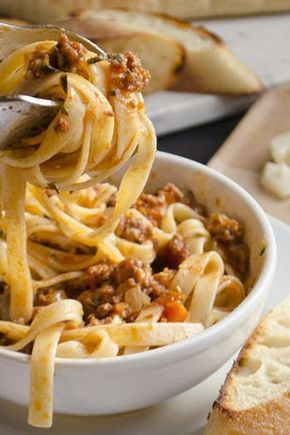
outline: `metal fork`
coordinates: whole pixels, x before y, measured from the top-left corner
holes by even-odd
[[[0,150],[5,150],[14,149],[22,147],[21,138],[33,136],[45,129],[61,107],[60,102],[23,95],[12,95],[10,96],[0,96]],[[70,40],[82,43],[86,48],[94,53],[105,57],[106,53],[102,49],[92,42],[85,38],[73,32],[53,26],[48,25],[38,26],[22,26],[0,23],[0,61],[16,50],[28,44],[35,42],[46,40],[58,40],[62,33],[66,33]]]

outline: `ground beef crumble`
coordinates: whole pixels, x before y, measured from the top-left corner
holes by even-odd
[[[173,269],[177,269],[180,263],[182,263],[189,255],[189,250],[184,241],[182,237],[178,233],[165,245],[165,247],[158,252],[157,257],[154,263],[154,267],[158,270],[163,270],[165,266]]]
[[[122,216],[120,220],[119,224],[116,230],[116,234],[120,237],[126,240],[137,243],[142,243],[151,238],[152,236],[152,226],[148,223],[144,222],[144,220],[137,217],[132,217]]]
[[[218,213],[211,213],[208,218],[206,222],[206,226],[208,230],[214,239],[221,242],[225,243],[238,241],[242,240],[243,232],[241,223],[234,219],[230,218],[224,214]]]
[[[87,269],[83,276],[79,278],[69,281],[67,285],[69,294],[72,297],[79,294],[82,290],[99,288],[104,282],[110,282],[114,272],[115,268],[114,266],[106,263],[97,264],[92,266]]]
[[[62,71],[73,72],[78,72],[83,71],[84,67],[86,63],[86,49],[81,43],[70,40],[64,32],[60,37],[56,45],[50,54],[50,62],[53,67]]]
[[[136,203],[135,208],[141,213],[149,219],[153,225],[158,226],[160,225],[162,219],[166,212],[168,205],[173,203],[180,202],[185,204],[191,206],[194,199],[193,195],[188,193],[184,193],[177,187],[172,183],[168,183],[162,188],[157,190],[156,194],[151,194],[143,193],[139,198]]]
[[[166,208],[165,198],[164,198],[150,194],[143,193],[137,201],[135,206],[137,210],[150,220],[152,224],[156,226],[160,225],[162,218],[165,214]]]
[[[163,198],[164,198],[166,204],[170,204],[175,202],[179,202],[184,199],[185,196],[183,192],[176,186],[172,183],[167,183],[164,187],[157,190],[157,196]]]
[[[234,219],[232,219],[225,215],[220,213],[211,213],[206,221],[206,226],[212,237],[211,244],[211,248],[219,252],[225,263],[230,265],[237,276],[243,281],[247,278],[249,267],[249,248],[243,241],[243,227],[241,223]]]
[[[149,71],[143,68],[141,64],[140,59],[132,52],[130,51],[123,54],[108,54],[108,59],[111,65],[111,77],[112,87],[122,90],[127,91],[133,92],[140,91],[145,88],[148,84],[150,80],[150,75]]]
[[[62,33],[57,43],[50,51],[44,50],[38,50],[33,53],[29,61],[28,70],[32,73],[35,78],[42,78],[47,74],[59,71],[72,72],[86,76],[85,70],[86,62],[86,50],[83,45],[77,42],[71,41],[69,39],[65,33]]]

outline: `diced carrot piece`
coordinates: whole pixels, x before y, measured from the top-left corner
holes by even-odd
[[[186,319],[187,315],[187,311],[183,304],[179,301],[165,301],[164,306],[164,310],[163,315],[167,320],[169,322],[182,322]]]

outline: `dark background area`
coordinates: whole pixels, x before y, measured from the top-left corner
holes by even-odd
[[[158,150],[180,155],[205,164],[206,164],[229,135],[238,123],[242,117],[241,113],[240,115],[229,118],[208,124],[185,130],[158,138]]]

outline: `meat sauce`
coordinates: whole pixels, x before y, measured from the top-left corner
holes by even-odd
[[[206,226],[211,235],[212,249],[218,251],[225,263],[230,265],[236,275],[243,281],[245,281],[248,275],[249,267],[249,249],[243,240],[243,228],[240,222],[225,215],[220,213],[211,213],[206,221]]]
[[[133,52],[129,51],[129,52],[122,54],[109,54],[108,59],[111,64],[111,81],[114,88],[131,92],[135,92],[140,91],[147,86],[150,80],[150,75],[149,71],[143,68],[139,59]]]
[[[52,49],[48,51],[41,48],[33,53],[28,61],[28,74],[32,74],[37,79],[42,78],[48,74],[60,71],[77,73],[88,79],[87,66],[105,60],[110,63],[110,87],[113,91],[118,90],[132,92],[137,92],[143,90],[148,84],[150,80],[150,75],[149,71],[142,67],[140,60],[137,55],[130,51],[125,53],[119,54],[111,53],[97,56],[87,59],[87,51],[81,43],[70,40],[64,32],[60,37],[57,43]]]
[[[58,71],[71,72],[77,73],[86,76],[85,70],[86,62],[86,50],[83,45],[77,42],[70,41],[66,35],[67,34],[62,34],[59,39],[56,45],[49,51],[41,49],[33,53],[29,61],[28,70],[36,78],[42,78],[49,73],[53,73]]]
[[[170,285],[180,264],[189,256],[189,251],[184,240],[177,234],[161,249],[157,250],[156,260],[150,265],[144,264],[138,259],[126,259],[116,265],[104,262],[90,267],[79,278],[65,282],[55,287],[41,289],[36,293],[34,303],[36,313],[42,307],[66,298],[73,298],[79,300],[83,306],[85,323],[91,325],[109,323],[134,322],[142,309],[153,305],[160,305],[164,308],[160,322],[181,322],[185,320],[187,315],[187,310],[184,296],[179,289],[170,289]],[[217,250],[222,257],[225,263],[230,265],[234,273],[244,282],[248,276],[249,268],[249,250],[243,239],[243,227],[238,221],[220,213],[214,213],[207,215],[205,211],[195,200],[192,194],[184,193],[171,183],[153,194],[142,194],[135,206],[139,211],[149,219],[150,225],[144,220],[132,218],[122,218],[117,231],[120,236],[133,242],[141,244],[152,237],[152,228],[160,223],[168,205],[175,202],[182,202],[193,208],[200,216],[211,236],[209,243],[205,250]],[[9,298],[9,290],[6,285],[0,283],[0,318],[5,320],[8,314]],[[155,207],[148,206],[154,203]]]
[[[170,290],[170,285],[180,264],[189,256],[189,251],[184,240],[177,234],[161,249],[157,253],[156,260],[150,265],[143,264],[140,260],[126,259],[116,265],[105,263],[94,265],[88,268],[80,278],[66,282],[59,288],[40,289],[35,296],[35,305],[43,306],[67,297],[79,300],[83,305],[85,323],[91,325],[116,322],[134,322],[141,310],[151,305],[160,305],[164,308],[160,321],[180,322],[186,320],[187,312],[184,296],[178,289]],[[152,237],[152,228],[159,225],[169,204],[180,202],[188,205],[199,214],[211,236],[210,243],[207,249],[213,249],[218,251],[226,263],[230,264],[235,274],[245,281],[249,268],[248,260],[249,256],[248,247],[243,241],[243,227],[238,221],[220,213],[214,213],[207,215],[205,209],[197,203],[193,195],[187,192],[183,192],[172,183],[168,183],[164,188],[160,189],[154,194],[142,194],[134,207],[149,219],[150,225],[145,220],[133,217],[122,217],[116,232],[118,236],[130,241],[141,244]]]

